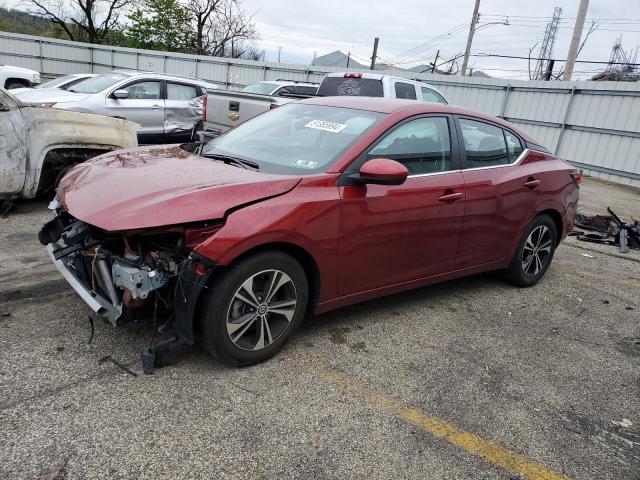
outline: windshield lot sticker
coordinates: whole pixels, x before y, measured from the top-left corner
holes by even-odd
[[[347,125],[333,122],[317,120],[314,120],[305,125],[305,128],[310,128],[317,129],[334,133],[338,133],[348,126]]]
[[[318,162],[305,160],[301,159],[296,159],[292,164],[294,167],[310,169],[314,169],[318,167],[319,166]]]

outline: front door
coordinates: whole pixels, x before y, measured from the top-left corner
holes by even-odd
[[[112,92],[106,99],[106,108],[108,116],[125,119],[141,125],[137,132],[139,144],[162,143],[164,138],[165,104],[162,93],[162,81],[141,80],[127,85],[118,89],[128,91],[128,98],[115,98]]]
[[[340,227],[338,294],[347,295],[452,271],[461,231],[464,212],[464,182],[462,173],[457,169],[457,143],[452,141],[452,119],[446,116],[425,116],[401,123],[388,132],[351,166],[348,171],[357,171],[362,163],[369,159],[383,157],[402,162],[410,172],[404,184],[396,186],[374,185],[346,185],[340,187],[342,200]]]

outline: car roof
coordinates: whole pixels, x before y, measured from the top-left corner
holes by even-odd
[[[276,85],[281,86],[291,86],[295,85],[299,86],[303,86],[318,87],[318,84],[316,83],[298,81],[288,80],[263,80],[256,83],[264,83]]]
[[[200,84],[205,84],[214,85],[204,80],[192,77],[171,74],[130,70],[117,69],[106,73],[114,73],[126,75],[132,78],[142,76],[154,78],[173,80],[180,81],[187,81]]]
[[[410,116],[433,113],[450,114],[469,116],[499,124],[514,131],[527,141],[533,143],[538,143],[528,135],[512,124],[500,118],[478,111],[458,106],[427,102],[420,102],[413,100],[376,97],[350,96],[336,96],[332,97],[315,97],[303,100],[299,103],[336,107],[348,108],[376,112],[386,114],[396,114]]]

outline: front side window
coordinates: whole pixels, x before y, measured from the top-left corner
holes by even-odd
[[[503,165],[510,163],[502,128],[482,122],[466,119],[460,119],[460,122],[466,154],[467,168],[473,168]]]
[[[251,161],[258,164],[261,172],[303,175],[323,171],[380,119],[385,116],[381,113],[344,108],[292,103],[259,115],[218,137],[207,144],[203,150],[203,155],[227,155]]]
[[[509,159],[510,163],[512,163],[519,157],[523,150],[523,148],[520,139],[510,132],[506,130],[504,132],[508,151]]]
[[[160,87],[161,83],[157,81],[147,81],[145,82],[138,82],[127,86],[123,89],[128,91],[129,93],[128,99],[160,99]]]
[[[250,93],[267,95],[271,93],[279,85],[275,83],[263,82],[259,82],[248,86],[242,89],[243,92]]]
[[[437,92],[427,87],[421,87],[422,97],[423,102],[431,102],[436,103],[447,104],[448,102]]]
[[[198,90],[195,86],[182,84],[172,83],[167,83],[167,100],[189,100],[196,97],[200,96]]]
[[[367,159],[382,157],[398,161],[407,167],[410,175],[442,172],[451,170],[451,147],[448,120],[444,117],[425,117],[404,123],[387,134],[367,153]]]
[[[396,98],[405,99],[413,99],[413,100],[417,99],[416,93],[415,86],[411,84],[400,82],[395,82],[395,92]]]
[[[69,91],[80,93],[87,93],[91,94],[100,92],[108,88],[125,79],[129,78],[129,75],[118,73],[107,73],[89,79],[70,88]]]

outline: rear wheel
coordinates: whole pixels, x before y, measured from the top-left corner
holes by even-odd
[[[304,316],[308,300],[308,283],[304,270],[294,258],[282,252],[264,252],[249,257],[239,262],[211,285],[200,321],[200,333],[199,340],[204,349],[222,363],[232,366],[249,365],[263,361],[275,355],[298,328]]]
[[[515,285],[526,287],[536,284],[545,274],[552,260],[557,243],[557,229],[554,221],[545,213],[535,218],[528,226],[519,243],[509,266],[505,273],[506,279]]]

